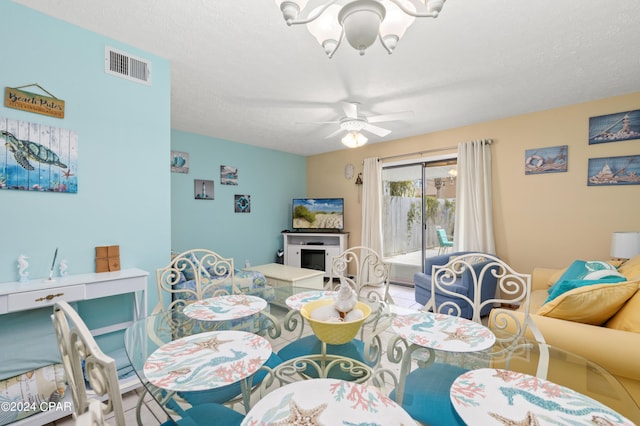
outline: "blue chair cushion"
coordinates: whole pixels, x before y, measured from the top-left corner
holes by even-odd
[[[440,363],[435,363],[428,367],[415,370],[407,375],[402,406],[414,419],[430,426],[444,426],[465,425],[456,412],[450,400],[450,388],[456,378],[468,370],[452,365]],[[395,390],[390,393],[390,398],[395,401]]]
[[[226,386],[214,389],[200,391],[184,392],[179,392],[178,395],[194,407],[200,405],[211,403],[224,403],[232,399],[241,393],[240,381]],[[271,368],[275,368],[282,363],[282,359],[277,354],[272,353],[265,365]],[[254,376],[252,382],[253,386],[260,384],[266,375],[266,371],[260,369]]]
[[[185,410],[178,411],[183,418],[176,422],[170,420],[161,424],[161,426],[201,426],[214,424],[219,424],[227,426],[239,426],[244,419],[244,415],[230,408],[223,405],[212,403],[199,405]]]
[[[278,352],[278,356],[284,361],[303,356],[322,353],[322,342],[314,335],[309,335],[288,344]],[[341,345],[335,345],[327,344],[327,354],[346,357],[357,360],[373,367],[376,362],[367,361],[365,356],[364,343],[360,340],[354,339],[351,341]],[[359,378],[353,376],[336,365],[329,371],[328,378],[332,378],[350,381]],[[305,370],[305,374],[313,378],[318,378],[317,370],[313,367],[309,367]]]

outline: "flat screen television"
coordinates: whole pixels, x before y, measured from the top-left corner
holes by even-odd
[[[344,225],[344,198],[295,198],[292,202],[292,230],[297,231],[339,231],[343,229]]]

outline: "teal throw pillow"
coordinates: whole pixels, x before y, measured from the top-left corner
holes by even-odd
[[[549,302],[566,292],[581,287],[596,284],[616,283],[626,281],[626,277],[619,273],[614,266],[602,261],[589,261],[575,260],[569,267],[556,283],[551,286],[548,291],[549,295],[545,303]]]

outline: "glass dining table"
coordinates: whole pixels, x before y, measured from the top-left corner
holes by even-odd
[[[285,286],[273,288],[266,298],[264,293],[237,295],[214,303],[203,301],[150,315],[131,324],[125,334],[125,348],[131,364],[146,390],[166,412],[168,418],[179,420],[179,415],[171,407],[178,403],[184,403],[184,396],[192,393],[203,395],[210,391],[219,397],[225,389],[230,391],[224,402],[245,415],[263,397],[275,388],[310,378],[309,368],[316,372],[313,377],[322,379],[333,378],[336,370],[349,373],[355,383],[375,386],[384,395],[394,394],[399,403],[409,390],[404,389],[406,377],[413,371],[423,368],[429,381],[429,367],[435,360],[462,367],[467,371],[486,368],[536,376],[543,372],[545,380],[565,387],[595,400],[640,425],[640,408],[616,378],[598,365],[574,354],[524,338],[505,346],[499,333],[495,344],[466,351],[451,351],[416,340],[405,332],[413,317],[431,314],[379,301],[360,300],[371,306],[371,312],[356,339],[361,341],[363,358],[351,357],[327,344],[316,346],[313,353],[274,363],[272,355],[314,333],[299,312],[305,302],[331,297],[333,292],[300,287]],[[472,324],[473,335],[485,334],[486,328]],[[211,358],[204,357],[205,352],[216,354]],[[228,346],[228,352],[219,350]]]

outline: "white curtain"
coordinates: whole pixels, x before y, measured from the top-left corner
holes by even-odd
[[[368,158],[364,160],[363,176],[362,217],[361,240],[361,245],[374,250],[382,256],[382,227],[381,223],[382,187],[381,177],[382,165],[378,158]]]
[[[469,142],[463,142],[458,145],[458,166],[456,202],[456,211],[454,245],[454,251],[480,251],[495,254],[495,245],[492,213],[491,154],[490,150],[491,140],[478,140]]]

